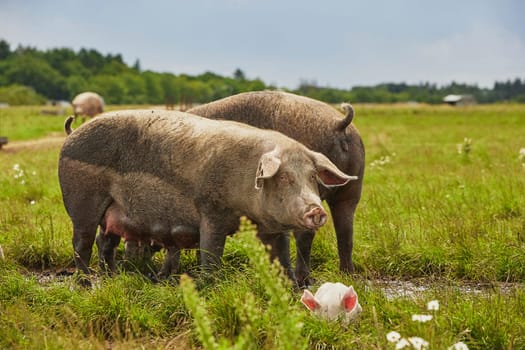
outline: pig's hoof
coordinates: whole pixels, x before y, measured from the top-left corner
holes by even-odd
[[[153,272],[146,272],[148,273],[144,273],[144,277],[145,277],[150,281],[153,283],[158,283],[163,279],[159,276],[157,276],[157,274]]]
[[[298,282],[297,282],[300,289],[307,289],[313,287],[315,282],[313,278],[309,277],[305,277],[305,278],[298,279]]]
[[[80,286],[86,288],[90,288],[92,287],[92,283],[90,278],[89,275],[87,275],[83,273],[77,273],[72,277],[74,278],[74,282]]]
[[[160,282],[170,284],[174,284],[174,285],[178,284],[179,278],[179,276],[174,274],[164,275],[166,274],[158,274],[157,276],[157,280],[160,284]]]

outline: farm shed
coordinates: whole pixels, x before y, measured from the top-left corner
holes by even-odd
[[[475,100],[473,96],[471,95],[456,95],[450,94],[452,95],[448,95],[443,98],[443,102],[453,106],[468,105],[470,105],[475,104]]]

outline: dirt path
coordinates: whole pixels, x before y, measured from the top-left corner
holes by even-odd
[[[66,136],[61,133],[53,133],[45,137],[37,139],[24,141],[16,141],[10,142],[2,147],[1,152],[11,153],[15,153],[24,150],[34,150],[55,147],[61,145],[64,141]]]

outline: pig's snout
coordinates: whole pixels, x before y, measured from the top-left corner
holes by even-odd
[[[314,208],[308,211],[304,216],[304,221],[307,228],[312,229],[316,229],[320,227],[326,223],[327,219],[327,215],[325,211],[320,207],[314,207]]]

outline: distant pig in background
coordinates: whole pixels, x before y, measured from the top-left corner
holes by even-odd
[[[327,282],[322,284],[314,295],[308,290],[304,290],[301,301],[307,308],[315,314],[329,321],[340,319],[346,324],[350,323],[352,321],[363,311],[358,301],[358,297],[352,286],[347,287],[343,284],[338,282],[336,283]]]
[[[98,114],[103,113],[104,108],[105,104],[103,99],[98,93],[88,91],[79,94],[72,100],[72,104],[75,118],[76,118],[80,115],[85,116],[92,118]],[[67,133],[70,134],[71,130]],[[84,118],[81,120],[84,121]]]

